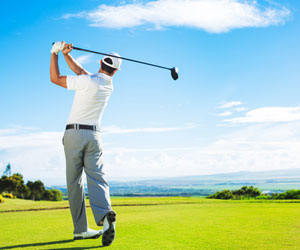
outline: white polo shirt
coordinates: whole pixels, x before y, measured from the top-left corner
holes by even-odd
[[[98,73],[93,75],[67,76],[67,86],[68,90],[76,90],[71,111],[67,124],[71,124],[101,125],[100,124],[103,112],[106,106],[110,96],[113,92],[113,88],[112,77],[102,73]]]

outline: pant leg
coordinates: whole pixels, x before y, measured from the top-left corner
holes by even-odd
[[[74,226],[74,233],[79,233],[87,231],[88,225],[85,204],[85,196],[84,187],[82,179],[83,165],[84,149],[84,145],[86,140],[80,130],[66,130],[64,137],[64,147],[66,159],[66,172],[68,195],[69,203],[73,222]]]
[[[109,211],[111,211],[111,204],[108,184],[104,176],[103,167],[102,142],[101,141],[100,132],[94,131],[89,131],[91,137],[88,144],[86,145],[84,157],[84,168],[86,175],[89,195],[89,199],[96,223],[98,224]]]

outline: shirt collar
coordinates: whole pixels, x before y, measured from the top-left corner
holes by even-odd
[[[102,73],[98,73],[100,76],[101,74],[101,76],[104,80],[111,81],[112,80],[112,76],[110,76],[106,74]]]

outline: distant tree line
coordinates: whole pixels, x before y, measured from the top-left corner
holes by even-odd
[[[288,190],[288,191],[281,193],[274,193],[271,195],[266,195],[266,198],[269,199],[300,199],[300,190]]]
[[[18,198],[25,199],[38,200],[61,201],[63,193],[59,190],[53,189],[47,190],[42,182],[39,180],[33,182],[29,180],[25,185],[22,174],[16,173],[10,176],[2,176],[0,179],[0,194],[6,192]]]
[[[224,199],[228,200],[229,199],[233,199],[237,200],[245,198],[255,198],[261,195],[261,191],[259,189],[252,186],[248,187],[249,186],[243,186],[243,187],[237,190],[225,190],[216,192],[216,193],[209,196],[207,196],[207,198],[220,199]]]
[[[261,192],[258,188],[251,186],[243,186],[243,187],[237,190],[228,190],[226,189],[222,191],[219,191],[214,194],[207,196],[207,198],[218,199],[223,199],[227,200],[232,199],[232,200],[251,199],[251,198],[258,199],[300,199],[300,190],[289,190],[285,192],[279,193],[274,193],[270,195],[266,195]]]

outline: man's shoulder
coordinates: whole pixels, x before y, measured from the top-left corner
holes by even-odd
[[[82,75],[72,76],[68,76],[74,79],[76,79],[80,81],[87,81],[91,80],[92,76],[91,74],[80,74]]]
[[[112,84],[112,77],[106,75],[102,73],[96,73],[94,74],[84,74],[77,76],[75,76],[73,77],[77,79],[74,81],[81,82],[86,84],[90,83],[91,84],[98,84],[103,85]]]
[[[91,76],[86,74],[76,75],[78,76],[68,75],[67,78],[67,86],[69,90],[82,90],[89,86],[91,81]]]

